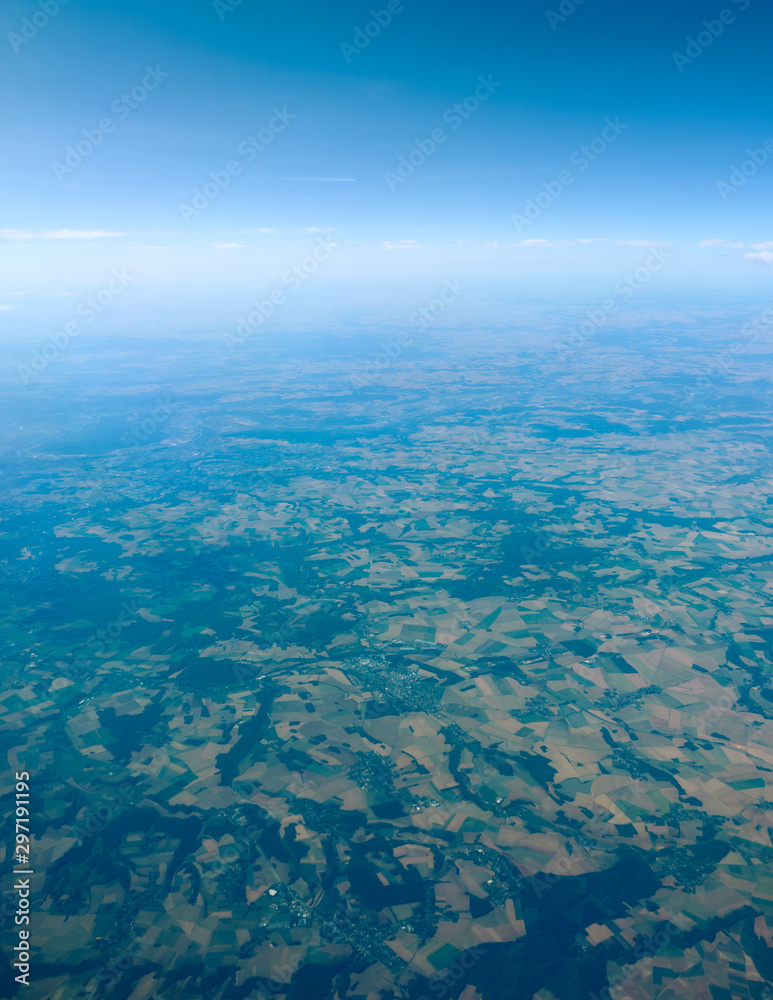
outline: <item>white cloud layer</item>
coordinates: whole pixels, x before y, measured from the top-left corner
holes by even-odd
[[[0,239],[31,240],[87,239],[86,240],[111,237],[117,237],[126,235],[125,233],[102,230],[84,230],[64,229],[40,232],[36,233],[24,230],[10,229],[0,229]]]
[[[734,242],[727,239],[705,239],[700,241],[698,245],[700,248],[704,248],[722,246],[736,248],[741,248],[745,245],[741,242]]]
[[[395,243],[388,241],[384,241],[383,245],[386,250],[403,250],[426,249],[426,247],[418,244],[413,240],[402,240]]]
[[[762,252],[748,253],[744,255],[747,260],[767,266],[773,266],[773,252],[763,251]]]
[[[617,240],[615,245],[620,246],[629,246],[652,247],[670,246],[672,244],[666,241],[659,241],[634,239],[632,240]]]

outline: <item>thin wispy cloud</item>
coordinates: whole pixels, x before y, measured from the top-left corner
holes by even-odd
[[[496,240],[482,241],[460,240],[455,241],[456,245],[478,246],[490,249],[497,249],[501,247],[556,247],[572,245],[585,245],[600,242],[612,242],[611,238],[581,238],[558,240],[550,240],[543,238],[532,238],[514,242],[501,243]]]
[[[32,232],[24,230],[10,229],[0,229],[0,239],[29,240],[53,240],[82,239],[86,240],[118,237],[128,235],[124,233],[101,230],[84,230],[64,229],[39,232]]]
[[[71,291],[49,290],[24,290],[22,291],[14,291],[0,292],[0,298],[17,297],[27,297],[31,296],[38,297],[48,297],[73,296],[78,293]]]
[[[383,244],[384,248],[389,251],[396,250],[405,250],[426,249],[426,247],[418,244],[413,240],[402,240],[397,242],[384,241]]]
[[[260,227],[254,230],[250,230],[245,232],[257,232],[262,234],[286,236],[291,236],[302,235],[306,233],[312,233],[333,232],[335,227],[305,227],[301,229],[288,231],[283,231],[272,228]]]
[[[635,240],[617,240],[615,243],[616,246],[629,246],[650,247],[654,248],[664,246],[668,246],[672,245],[670,242],[661,240],[660,241],[633,239]]]
[[[704,239],[698,243],[699,248],[704,248],[721,246],[735,248],[741,248],[745,245],[741,242],[734,242],[727,239]]]
[[[580,244],[585,245],[598,242],[611,242],[611,238],[582,238],[552,241],[545,239],[533,238],[531,239],[525,239],[509,245],[514,246],[555,247]]]

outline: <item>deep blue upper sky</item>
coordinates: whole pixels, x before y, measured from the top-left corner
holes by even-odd
[[[321,236],[338,244],[328,272],[336,277],[470,273],[555,282],[558,275],[607,279],[640,262],[647,242],[673,244],[678,273],[728,290],[771,281],[773,151],[736,190],[730,172],[772,136],[769,49],[773,12],[763,0],[625,0],[480,2],[392,0],[392,17],[360,52],[350,48],[385,4],[343,0],[333,6],[296,0],[271,5],[255,0],[188,0],[176,3],[70,0],[25,43],[17,37],[41,4],[8,0],[2,14],[4,116],[3,181],[4,289],[97,286],[113,266],[133,266],[146,282],[264,283],[309,252]],[[542,194],[542,210],[527,226],[511,220],[565,170],[572,179],[557,198]],[[398,164],[439,128],[444,138],[426,159],[397,180]],[[215,173],[222,178],[231,160],[240,170],[203,208],[191,198]],[[149,82],[146,66],[168,75],[132,109],[120,97]],[[615,140],[591,162],[580,150],[606,131]],[[84,136],[108,117],[112,128],[91,152]],[[475,93],[487,97],[465,119],[452,108]],[[242,146],[275,123],[264,149]],[[124,235],[75,237],[66,231]],[[65,151],[81,142],[82,159]]]

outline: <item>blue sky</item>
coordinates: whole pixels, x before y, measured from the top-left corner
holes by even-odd
[[[760,0],[713,2],[522,0],[517,4],[392,0],[390,12],[380,3],[341,1],[332,8],[303,0],[270,6],[255,0],[200,0],[171,4],[133,0],[130,9],[101,0],[10,1],[2,12],[4,114],[2,175],[3,329],[32,318],[43,294],[100,288],[115,268],[130,268],[144,294],[215,303],[213,315],[264,291],[326,239],[336,250],[308,283],[319,294],[349,288],[417,286],[457,275],[510,288],[517,294],[603,287],[645,259],[651,244],[673,247],[661,288],[764,295],[773,276],[773,144],[768,51],[773,12]]]

